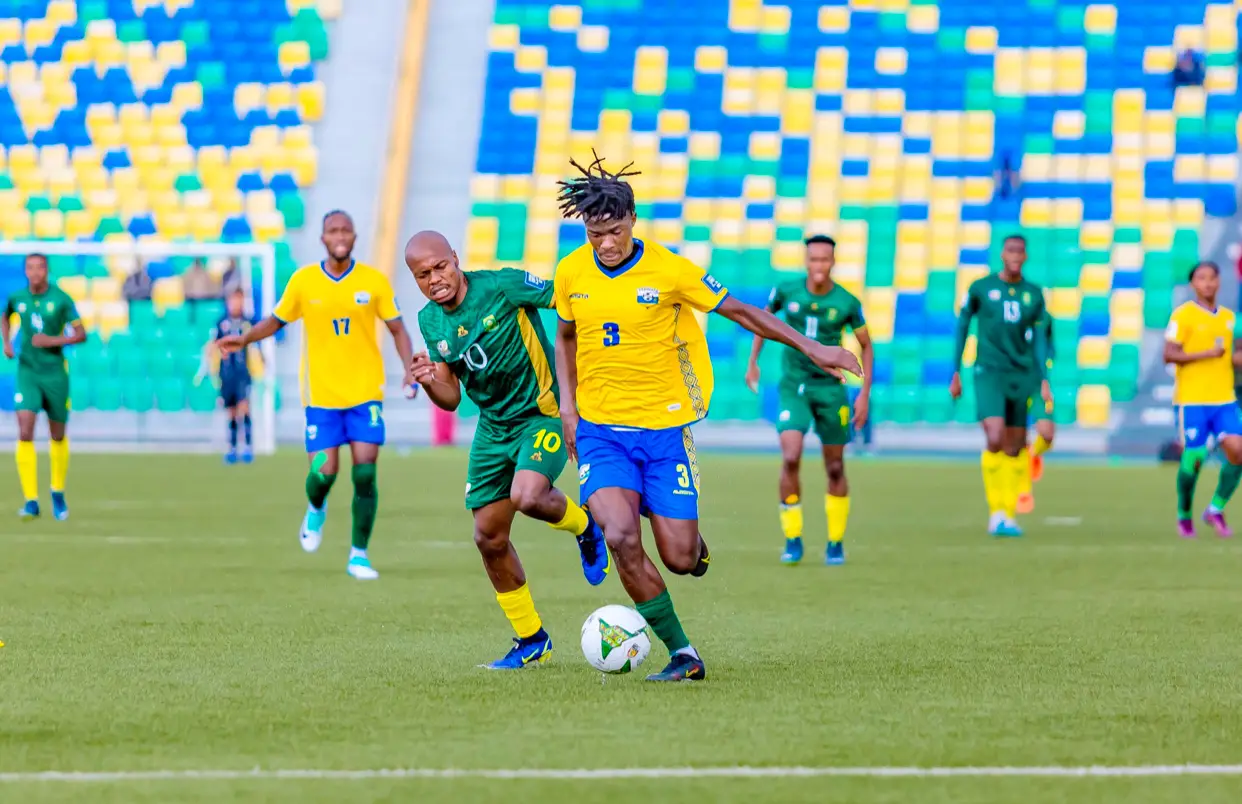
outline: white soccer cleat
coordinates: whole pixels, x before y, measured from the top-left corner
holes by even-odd
[[[347,565],[347,573],[356,579],[361,580],[375,580],[379,578],[379,573],[371,566],[368,558],[364,556],[354,556],[349,561]]]
[[[317,551],[322,541],[322,532],[326,517],[326,503],[323,508],[318,510],[309,505],[302,523],[299,536],[302,549],[306,552],[311,553]]]

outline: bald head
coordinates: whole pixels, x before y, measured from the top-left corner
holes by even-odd
[[[465,278],[460,270],[457,256],[446,238],[437,231],[426,230],[413,235],[405,246],[405,262],[420,289],[428,299],[449,309],[454,309],[464,297],[466,286]]]

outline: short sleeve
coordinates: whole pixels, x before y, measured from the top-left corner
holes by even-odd
[[[570,271],[563,259],[558,265],[553,279],[554,295],[554,304],[558,317],[565,322],[571,322],[575,320],[572,311],[569,298],[570,293],[569,288]]]
[[[771,290],[766,307],[769,312],[776,313],[783,309],[785,305],[785,298],[780,285],[776,285]]]
[[[973,314],[977,312],[978,308],[977,296],[975,292],[975,284],[971,284],[962,299],[960,313],[963,314]]]
[[[65,313],[64,311],[66,326],[80,323],[81,318],[73,298],[66,293],[64,295]]]
[[[301,316],[300,283],[300,273],[295,273],[288,283],[280,299],[273,310],[273,316],[283,323],[289,323],[298,320]]]
[[[1189,330],[1182,321],[1178,311],[1174,311],[1165,332],[1165,337],[1166,341],[1181,345],[1186,340],[1189,335]]]
[[[866,322],[862,306],[861,301],[855,299],[849,320],[847,322],[852,330],[857,331],[866,327]]]
[[[717,280],[704,270],[688,260],[679,256],[673,256],[676,273],[675,295],[678,301],[688,304],[693,308],[702,312],[713,312],[729,295],[727,289]]]
[[[427,313],[433,309],[429,303],[418,314],[418,324],[421,335],[425,343],[429,359],[434,363],[444,363],[448,361],[438,345],[443,339],[438,337],[433,325],[429,323]]]
[[[498,270],[498,282],[505,296],[515,305],[548,309],[556,306],[554,284],[527,271],[509,268]]]
[[[378,275],[375,298],[377,315],[384,321],[393,321],[402,317],[392,285],[385,276]]]

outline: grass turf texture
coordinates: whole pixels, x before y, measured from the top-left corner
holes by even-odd
[[[472,546],[470,516],[460,507],[465,455],[446,451],[382,458],[380,517],[371,553],[382,580],[363,584],[347,577],[349,482],[333,490],[324,546],[312,556],[297,548],[305,459],[293,453],[234,468],[205,457],[75,455],[70,485],[73,520],[2,525],[0,576],[0,771],[299,768],[576,768],[750,765],[869,766],[1137,765],[1242,762],[1240,547],[1202,532],[1196,543],[1172,535],[1172,470],[1050,465],[1024,539],[998,542],[987,537],[978,469],[972,464],[857,462],[848,466],[854,499],[845,568],[823,568],[822,470],[808,460],[804,478],[808,558],[798,569],[779,566],[775,456],[704,456],[703,529],[713,548],[712,570],[703,580],[667,576],[686,630],[707,661],[710,680],[699,686],[654,686],[634,676],[602,680],[578,655],[580,623],[599,604],[628,601],[615,577],[593,590],[582,580],[573,539],[537,523],[519,522],[513,534],[557,654],[548,666],[520,673],[492,674],[474,667],[503,653],[511,636]],[[1242,778],[1159,779],[943,779],[269,780],[73,783],[0,782],[0,800],[494,800],[505,794],[567,802],[608,793],[656,799],[673,791],[714,801],[1236,801]],[[660,668],[666,657],[658,644],[641,672]],[[1215,474],[1204,473],[1199,502],[1206,505]],[[1081,517],[1078,525],[1044,523],[1047,517]]]

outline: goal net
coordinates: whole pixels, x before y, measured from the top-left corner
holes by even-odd
[[[121,450],[207,451],[225,448],[226,430],[213,370],[203,364],[203,351],[213,327],[225,310],[223,291],[238,286],[245,291],[247,314],[257,318],[270,314],[276,299],[276,261],[274,248],[267,244],[0,241],[0,294],[5,298],[25,286],[24,256],[34,251],[48,255],[51,279],[74,298],[88,335],[87,342],[67,350],[71,387],[72,415],[68,431],[76,449]],[[256,453],[271,453],[276,445],[276,413],[280,395],[276,344],[270,339],[260,346],[264,371],[255,380],[250,399]],[[11,412],[14,406],[16,361],[0,361],[0,408]],[[16,435],[15,416],[0,416],[0,438],[11,444]],[[130,286],[138,293],[126,293],[126,280],[137,271],[145,271]],[[46,431],[41,417],[40,436]]]

